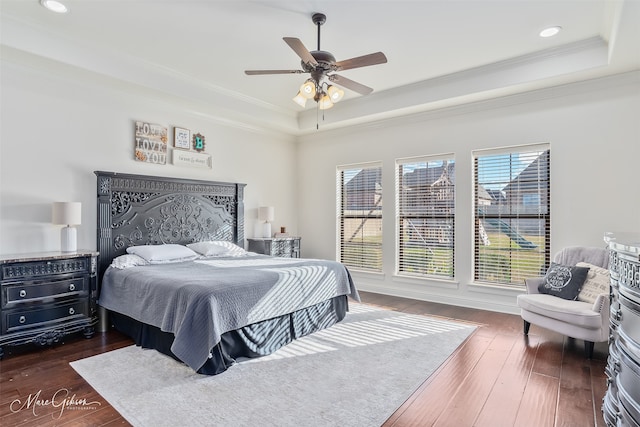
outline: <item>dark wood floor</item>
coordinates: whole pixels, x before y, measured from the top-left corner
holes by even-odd
[[[606,389],[605,367],[607,354],[607,343],[596,344],[593,360],[584,359],[582,343],[532,325],[529,337],[522,336],[522,320],[517,316],[432,303],[362,292],[364,302],[409,313],[431,315],[475,323],[480,326],[443,365],[395,413],[383,426],[456,426],[528,426],[535,427],[558,426],[604,426],[600,405]],[[69,366],[69,362],[130,345],[131,341],[114,330],[87,340],[81,337],[68,337],[65,342],[49,348],[12,348],[0,363],[0,426],[105,426],[128,425],[126,421]],[[66,398],[85,399],[99,404],[55,407],[45,401],[24,410],[10,404],[17,399],[23,402],[40,391],[39,399],[49,399],[62,388],[70,391]]]

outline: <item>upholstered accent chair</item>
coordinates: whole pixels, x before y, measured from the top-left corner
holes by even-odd
[[[584,340],[585,356],[590,359],[593,354],[594,342],[608,341],[609,333],[609,302],[608,279],[604,279],[607,283],[607,290],[599,291],[586,301],[564,299],[557,296],[539,292],[539,286],[545,282],[545,277],[525,279],[527,293],[517,296],[517,303],[521,310],[521,316],[524,322],[524,334],[528,335],[531,323],[573,338]],[[553,261],[558,264],[569,266],[574,266],[580,262],[603,268],[602,269],[590,268],[602,272],[608,268],[609,258],[608,252],[605,248],[575,246],[566,248],[556,254]]]

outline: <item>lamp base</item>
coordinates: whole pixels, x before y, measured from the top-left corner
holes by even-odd
[[[77,252],[77,232],[75,227],[68,226],[61,229],[61,252]]]
[[[262,236],[263,238],[267,238],[271,237],[271,225],[269,222],[265,222],[262,226]]]

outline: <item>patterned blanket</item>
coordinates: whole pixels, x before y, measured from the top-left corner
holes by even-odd
[[[186,262],[139,266],[124,269],[108,268],[103,277],[99,300],[101,306],[174,334],[175,339],[171,349],[176,356],[195,370],[199,369],[207,359],[211,350],[220,340],[221,334],[258,322],[294,312],[337,296],[348,295],[359,301],[358,293],[346,268],[338,262],[324,260],[279,258],[263,256],[209,258]]]

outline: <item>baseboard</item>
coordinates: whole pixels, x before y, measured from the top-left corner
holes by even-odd
[[[430,293],[419,290],[404,288],[391,288],[370,283],[358,283],[358,289],[362,291],[418,300],[438,303],[483,310],[519,315],[520,311],[515,302],[515,297],[502,295],[502,299],[507,301],[500,301],[491,293],[473,292],[473,296],[478,298],[469,298],[469,294],[463,295],[447,295]]]

